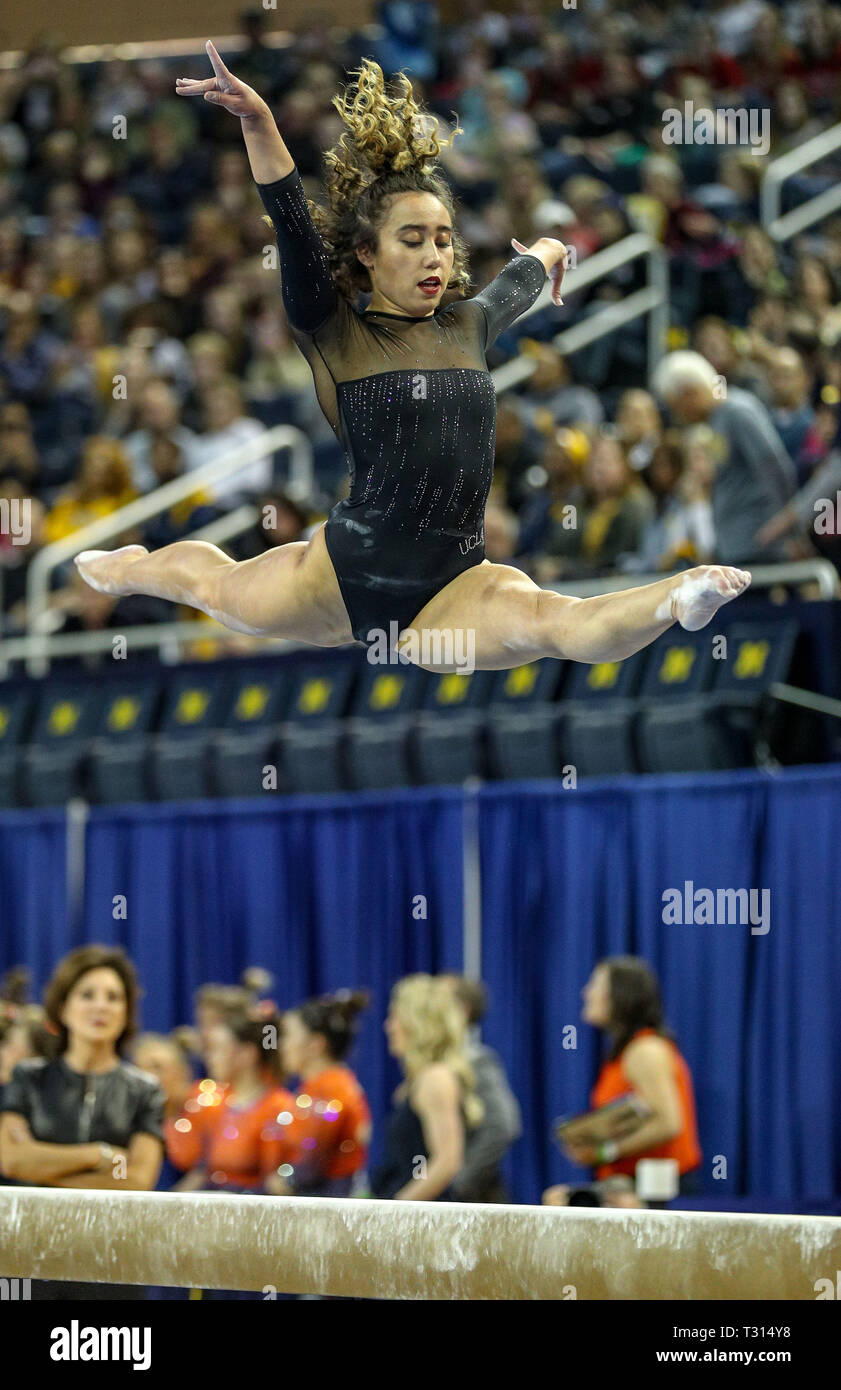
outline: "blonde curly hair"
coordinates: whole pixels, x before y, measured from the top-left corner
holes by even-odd
[[[442,302],[465,297],[471,286],[466,244],[456,230],[454,200],[447,182],[434,171],[442,147],[450,144],[460,129],[457,125],[447,140],[438,135],[438,120],[417,105],[410,80],[402,71],[393,78],[399,93],[389,95],[381,67],[374,60],[362,59],[360,68],[352,70],[357,79],[332,100],[346,127],[335,146],[324,154],[326,207],[307,199],[312,219],[324,243],[336,288],[352,302],[359,291],[372,291],[369,273],[356,256],[356,248],[365,244],[376,249],[379,231],[386,214],[386,200],[395,195],[418,192],[432,194],[443,203],[452,221],[453,268]]]
[[[396,1093],[399,1099],[405,1097],[421,1071],[432,1063],[445,1063],[461,1083],[464,1114],[468,1127],[475,1128],[483,1119],[484,1107],[476,1092],[475,1076],[466,1056],[466,1020],[447,979],[419,973],[404,978],[395,985],[391,993],[391,1005],[405,1032],[407,1044],[401,1061],[407,1078]]]

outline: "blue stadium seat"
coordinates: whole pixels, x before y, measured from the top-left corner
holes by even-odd
[[[18,775],[21,756],[21,746],[26,735],[34,702],[34,691],[27,686],[12,687],[0,686],[0,807],[12,807],[18,804],[19,795],[18,784]]]
[[[735,623],[725,629],[726,645],[716,653],[713,649],[716,638],[707,634],[682,634],[672,631],[652,648],[651,671],[665,673],[668,698],[646,700],[640,713],[637,732],[641,766],[647,772],[684,772],[725,769],[753,765],[760,709],[771,682],[787,679],[798,634],[798,625],[790,620]],[[697,659],[689,663],[686,653],[696,642],[700,648]],[[674,698],[678,684],[688,691],[683,698]],[[658,664],[657,650],[664,651],[663,661]]]
[[[411,785],[410,738],[414,713],[422,702],[431,676],[419,667],[407,664],[390,666],[374,665],[366,662],[352,707],[352,715],[346,722],[346,766],[349,785],[355,789],[378,789]]]
[[[702,693],[709,689],[714,675],[713,639],[708,632],[688,633],[673,627],[650,647],[641,687],[640,711],[637,722],[637,745],[642,769],[651,772],[676,772],[727,767],[730,755],[728,743],[721,730],[706,718],[710,705],[709,697],[701,698]]]
[[[247,667],[234,672],[228,688],[228,702],[224,728],[211,736],[209,751],[214,789],[219,796],[258,796],[264,789],[264,772],[267,767],[277,767],[277,728],[284,715],[289,694],[290,682],[285,669],[280,672],[268,665],[259,668]]]
[[[436,784],[459,783],[470,777],[483,776],[485,772],[484,736],[485,710],[496,673],[482,671],[471,673],[456,673],[432,676],[426,690],[422,711],[417,715],[412,740],[412,750],[415,776],[421,784]]]
[[[638,690],[645,661],[645,652],[639,652],[622,661],[589,664],[571,663],[570,673],[565,683],[561,733],[561,756],[563,764],[574,766],[579,776],[607,776],[631,773],[638,769],[634,735],[634,723],[637,707],[634,697]]]
[[[39,693],[32,740],[23,757],[20,772],[20,790],[25,803],[35,806],[60,805],[83,792],[83,774],[87,745],[100,727],[104,688],[91,680],[85,681],[52,681],[44,686]]]
[[[356,674],[356,667],[350,662],[342,665],[322,664],[302,667],[295,676],[285,722],[280,729],[280,763],[284,790],[292,792],[333,792],[345,788],[343,761],[344,726],[343,718],[349,703],[351,690]]]
[[[176,672],[167,684],[159,734],[151,739],[150,758],[150,780],[154,795],[160,800],[182,800],[209,797],[212,793],[209,750],[211,734],[224,723],[227,698],[227,673],[209,665],[201,669]]]
[[[105,688],[102,712],[102,734],[88,744],[87,788],[90,800],[99,803],[135,802],[148,800],[149,733],[152,728],[161,687],[160,679],[155,675],[116,683]]]
[[[492,776],[505,779],[526,779],[558,776],[561,770],[558,741],[559,723],[561,711],[556,699],[564,670],[564,662],[545,659],[497,673],[491,692],[486,724],[487,728],[489,767]]]

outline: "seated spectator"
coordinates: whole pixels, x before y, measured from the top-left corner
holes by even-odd
[[[655,374],[655,390],[667,402],[678,425],[707,423],[715,435],[717,465],[712,487],[712,504],[716,541],[716,561],[734,565],[785,558],[786,548],[782,541],[762,545],[756,533],[794,494],[796,483],[795,469],[764,406],[751,394],[732,386],[723,400],[718,397],[719,380],[711,364],[695,352],[675,352],[664,357]]]
[[[476,1093],[483,1107],[483,1117],[478,1126],[467,1132],[464,1165],[452,1183],[454,1198],[461,1201],[504,1202],[511,1201],[500,1171],[502,1159],[522,1133],[520,1108],[507,1080],[503,1066],[497,1054],[480,1040],[479,1028],[487,1010],[487,995],[482,983],[460,975],[444,975],[443,979],[450,984],[457,1002],[463,1011],[467,1028],[465,1052],[476,1081]]]
[[[647,490],[630,468],[621,444],[614,436],[602,433],[597,437],[582,474],[585,497],[574,528],[553,526],[545,544],[548,560],[541,570],[542,577],[603,572],[616,568],[625,557],[633,556],[638,549],[644,528],[653,514],[653,502]]]
[[[581,473],[590,453],[590,440],[583,430],[561,428],[547,439],[540,461],[539,470],[542,480],[538,488],[527,497],[522,510],[519,546],[520,555],[530,555],[545,548],[548,537],[555,527],[574,530],[577,526],[579,509],[583,508],[585,496]]]
[[[8,395],[32,407],[42,404],[48,390],[58,345],[56,338],[41,327],[41,315],[31,295],[23,291],[18,291],[8,299],[5,333],[0,344],[0,384]]]
[[[197,436],[181,423],[181,408],[177,394],[167,380],[159,377],[148,380],[141,390],[139,401],[140,426],[125,438],[124,444],[132,464],[134,485],[139,494],[151,491],[156,485],[156,477],[152,459],[153,444],[163,436],[178,445],[187,468],[197,467]]]
[[[276,546],[291,543],[304,539],[310,520],[307,512],[285,493],[279,491],[257,498],[258,518],[253,527],[228,543],[227,548],[236,560],[252,558]]]
[[[771,402],[771,417],[787,452],[794,463],[797,471],[798,484],[804,483],[827,450],[817,430],[816,414],[811,402],[811,383],[802,356],[791,347],[776,349],[771,360],[768,374]]]
[[[494,478],[496,483],[504,486],[506,498],[510,505],[518,507],[528,494],[527,472],[538,459],[538,443],[532,431],[528,430],[516,401],[512,396],[503,396],[498,400],[495,440]]]
[[[50,543],[62,539],[94,521],[109,515],[130,503],[137,495],[131,480],[131,463],[126,451],[119,442],[102,436],[94,436],[87,441],[84,447],[78,479],[64,490],[46,516],[43,531],[45,543]]]
[[[206,1053],[210,1081],[200,1083],[199,1094],[186,1100],[182,1112],[165,1124],[166,1152],[173,1165],[190,1177],[180,1190],[247,1192],[265,1191],[266,1180],[277,1171],[285,1156],[284,1126],[276,1118],[283,1112],[292,1112],[293,1096],[281,1086],[278,1046],[280,1020],[269,1003],[231,1013],[209,1030]]]
[[[655,513],[644,528],[633,568],[643,571],[669,570],[704,562],[712,556],[715,542],[709,498],[688,494],[685,482],[685,446],[678,431],[670,431],[655,448],[650,465],[645,471],[644,478],[654,501]]]
[[[7,402],[0,407],[0,475],[13,471],[18,477],[22,485],[29,490],[36,488],[39,480],[39,460],[33,432],[30,412],[23,401],[16,400]]]
[[[662,435],[662,422],[656,402],[649,392],[639,389],[632,389],[623,393],[617,406],[616,425],[618,437],[626,453],[630,467],[638,472],[645,469],[650,462],[654,451]]]
[[[600,1180],[621,1174],[633,1177],[640,1158],[671,1158],[678,1164],[680,1192],[686,1196],[700,1190],[699,1171],[702,1155],[698,1140],[695,1104],[691,1074],[670,1030],[665,1024],[658,980],[646,962],[632,956],[606,958],[595,967],[583,992],[582,1018],[605,1033],[608,1051],[589,1099],[593,1111],[629,1093],[638,1094],[649,1110],[632,1131],[618,1139],[596,1144],[569,1143],[564,1150],[573,1163],[595,1168],[595,1177]],[[550,1189],[542,1198],[546,1204],[557,1204],[558,1189]]]
[[[368,1005],[367,993],[347,991],[310,1000],[283,1015],[281,1054],[284,1075],[298,1079],[290,1110],[282,1116],[286,1147],[279,1179],[270,1178],[267,1188],[280,1194],[343,1197],[351,1195],[366,1167],[371,1133],[371,1117],[364,1090],[345,1060],[357,1033],[357,1017]]]
[[[504,505],[502,500],[491,495],[486,506],[484,520],[485,556],[491,563],[513,564],[518,551],[518,535],[519,529],[515,513]]]
[[[521,340],[521,349],[536,362],[535,370],[527,382],[524,394],[516,399],[516,406],[526,423],[545,436],[559,425],[600,425],[604,418],[604,410],[595,392],[587,387],[573,384],[569,364],[551,344]]]
[[[236,380],[231,377],[226,379],[203,398],[206,431],[198,439],[192,466],[199,467],[233,453],[239,446],[258,439],[267,432],[259,421],[244,415],[242,392]],[[272,480],[272,455],[268,453],[229,477],[213,483],[211,490],[215,502],[230,506],[249,499],[270,488]]]
[[[476,1080],[466,1054],[466,1020],[447,981],[419,974],[404,978],[394,987],[385,1026],[390,1052],[399,1059],[405,1078],[395,1093],[393,1109],[388,1122],[385,1157],[371,1184],[376,1197],[400,1200],[454,1200],[453,1182],[464,1165],[467,1133],[482,1121],[483,1111],[476,1089]]]
[[[188,344],[192,376],[192,385],[183,404],[182,415],[184,424],[198,434],[202,429],[204,424],[204,402],[230,373],[231,355],[228,345],[222,335],[216,332],[205,331],[194,334]]]
[[[45,1013],[57,1039],[54,1060],[36,1058],[20,1062],[5,1088],[0,1106],[0,1168],[4,1175],[32,1186],[131,1191],[155,1188],[163,1155],[163,1095],[155,1079],[123,1060],[122,1053],[135,1031],[139,990],[134,967],[119,948],[90,944],[73,951],[58,964],[45,990]],[[37,1281],[32,1297],[132,1299],[144,1298],[144,1291],[136,1286]]]

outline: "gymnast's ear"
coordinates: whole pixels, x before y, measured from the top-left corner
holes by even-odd
[[[374,255],[369,242],[362,242],[355,249],[357,258],[364,267],[370,270],[374,262]]]

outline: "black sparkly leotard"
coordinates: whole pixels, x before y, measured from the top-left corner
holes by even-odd
[[[293,336],[310,365],[321,408],[348,456],[351,491],[331,510],[324,536],[356,640],[369,643],[377,630],[387,634],[407,628],[433,596],[462,571],[484,559],[484,511],[493,473],[496,410],[495,391],[485,358],[489,345],[535,301],[546,280],[546,270],[537,256],[519,255],[475,298],[455,301],[426,318],[356,310],[335,287],[324,246],[312,220],[297,168],[283,179],[257,188],[275,227],[280,255],[282,297]]]

